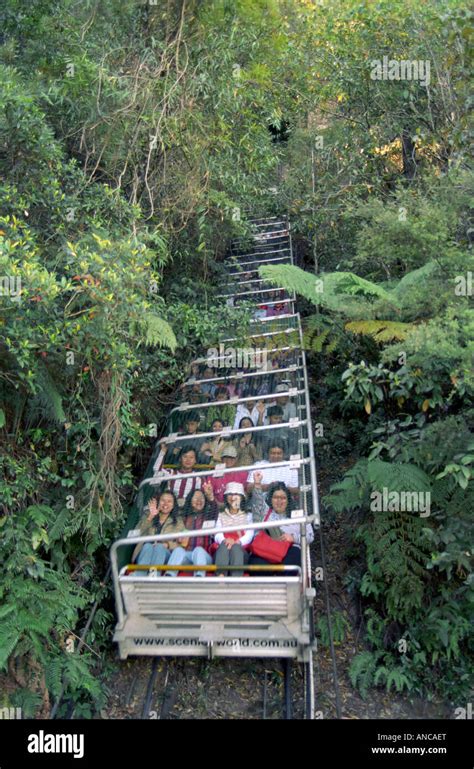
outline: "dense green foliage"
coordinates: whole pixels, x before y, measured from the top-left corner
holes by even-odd
[[[442,3],[419,7],[413,3],[346,4],[330,14],[325,6],[302,25],[309,46],[318,40],[315,68],[324,85],[325,99],[317,103],[312,126],[301,128],[288,150],[289,169],[283,189],[295,214],[303,269],[286,265],[261,267],[261,274],[276,285],[286,285],[305,298],[313,309],[306,319],[306,345],[318,357],[316,398],[324,393],[317,419],[324,424],[324,440],[316,439],[321,451],[350,457],[351,468],[325,499],[328,508],[345,522],[353,553],[353,566],[347,579],[349,589],[362,597],[367,649],[354,658],[350,679],[364,694],[374,685],[462,702],[470,693],[473,681],[472,635],[473,597],[472,533],[474,437],[472,430],[474,412],[472,275],[474,266],[469,225],[472,178],[468,166],[467,78],[470,14],[459,4]],[[370,80],[366,62],[394,52],[403,60],[429,60],[436,73],[428,93],[418,83]],[[429,503],[426,508],[400,504],[410,493]],[[306,160],[312,149],[311,169]]]
[[[246,235],[245,214],[289,210],[304,275],[297,268],[264,274],[294,287],[309,303],[306,337],[324,380],[327,425],[334,425],[334,445],[355,455],[356,463],[327,501],[354,531],[354,567],[349,586],[364,599],[367,650],[353,662],[353,681],[365,691],[371,684],[439,694],[455,702],[469,690],[468,622],[472,605],[470,514],[472,507],[472,289],[463,291],[473,270],[468,224],[469,180],[467,165],[470,14],[458,0],[375,2],[288,0],[159,0],[155,3],[59,0],[6,1],[2,10],[0,144],[1,171],[0,272],[13,290],[0,292],[0,525],[3,568],[0,580],[0,667],[7,668],[15,685],[4,704],[24,705],[25,714],[48,713],[63,687],[78,716],[92,714],[104,701],[93,670],[109,635],[111,613],[100,607],[81,656],[71,653],[90,604],[106,596],[107,547],[119,532],[152,443],[150,426],[161,424],[173,390],[195,348],[214,343],[218,328],[245,322],[235,311],[216,309],[214,294],[220,259],[232,234]],[[371,61],[385,56],[431,61],[431,84],[370,79]],[[383,486],[393,491],[431,491],[432,515],[369,510],[370,493]],[[286,125],[289,141],[273,141]]]

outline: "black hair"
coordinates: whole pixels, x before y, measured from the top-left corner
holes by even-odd
[[[217,398],[218,395],[221,394],[225,394],[226,396],[228,395],[228,391],[226,387],[221,385],[216,388],[215,395],[214,397]]]
[[[271,441],[267,447],[267,453],[269,453],[271,449],[275,448],[279,448],[280,449],[285,453],[286,447],[283,442],[279,442],[276,438],[275,440]]]
[[[194,488],[187,494],[182,511],[183,518],[184,517],[191,515],[195,516],[199,514],[192,509],[192,500],[196,492],[200,492],[203,494],[205,501],[204,507],[202,511],[199,515],[203,515],[205,520],[215,519],[216,516],[211,507],[208,499],[204,493],[202,489]]]
[[[266,496],[265,501],[269,508],[272,508],[272,499],[274,492],[282,490],[286,494],[287,500],[286,517],[290,517],[289,516],[294,508],[294,503],[289,490],[285,483],[281,481],[274,482],[268,487]]]
[[[186,424],[192,421],[200,422],[200,415],[198,411],[192,410],[190,411],[189,411],[185,418],[185,424]]]
[[[173,499],[173,506],[172,510],[170,514],[173,524],[177,524],[177,518],[181,513],[176,496],[172,490],[165,488],[166,489],[161,489],[152,496],[151,499],[156,499],[158,506],[162,496],[165,494],[171,495]]]
[[[250,417],[246,416],[245,416],[243,417],[242,417],[239,423],[239,429],[242,429],[242,422],[245,420],[247,420],[251,422],[252,427],[254,427],[255,426],[253,421]]]
[[[218,417],[217,417],[213,419],[211,423],[211,429],[215,422],[219,422],[220,423],[224,426],[224,421],[222,418]]]
[[[197,462],[198,454],[198,453],[195,447],[191,444],[185,444],[181,449],[179,453],[178,460],[181,461],[182,456],[187,453],[191,451],[193,451]]]
[[[275,406],[269,407],[267,411],[267,415],[270,419],[271,416],[283,416],[283,410],[280,406],[276,405]]]

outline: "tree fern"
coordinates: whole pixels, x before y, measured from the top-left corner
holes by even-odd
[[[367,464],[367,478],[374,489],[381,489],[385,487],[391,491],[395,491],[400,492],[404,491],[425,492],[431,490],[431,481],[429,476],[425,472],[415,465],[406,463],[386,462],[379,459],[372,459]]]
[[[63,682],[64,662],[63,654],[59,653],[56,655],[49,658],[44,669],[46,686],[49,692],[55,697],[59,695],[62,689]]]
[[[359,690],[363,699],[365,700],[369,687],[373,685],[376,670],[378,661],[382,656],[382,652],[375,652],[365,651],[356,655],[352,661],[349,670],[349,675],[352,685]]]
[[[337,293],[352,294],[361,294],[368,297],[378,297],[392,304],[396,304],[396,301],[390,292],[389,292],[381,286],[358,276],[351,272],[338,272],[332,274],[337,276]]]
[[[350,332],[356,334],[372,336],[378,343],[389,342],[395,340],[400,341],[405,339],[410,332],[416,327],[415,324],[392,321],[380,320],[363,320],[361,321],[352,321],[345,324],[345,329]]]
[[[6,621],[2,620],[0,624],[0,669],[5,668],[8,660],[10,656],[13,652],[19,640],[21,634],[13,620]]]
[[[421,267],[407,273],[396,285],[391,292],[396,298],[401,300],[406,290],[415,286],[424,286],[427,277],[431,276],[439,269],[439,265],[432,261],[429,261]]]
[[[62,398],[50,373],[44,364],[38,363],[36,375],[36,385],[37,391],[35,395],[31,400],[29,404],[29,413],[36,416],[37,412],[51,421],[63,424],[66,420]]]
[[[361,506],[368,499],[367,476],[367,469],[368,461],[365,459],[361,459],[348,471],[346,472],[342,481],[331,485],[330,493],[324,497],[324,502],[336,512],[342,512],[345,510],[351,510]]]
[[[174,352],[177,346],[177,341],[173,330],[168,322],[153,313],[146,313],[145,318],[145,341],[147,345],[165,347]]]
[[[304,319],[303,324],[303,342],[305,350],[318,353],[324,352],[327,355],[332,354],[337,348],[343,334],[342,328],[327,317],[327,316],[315,314]]]

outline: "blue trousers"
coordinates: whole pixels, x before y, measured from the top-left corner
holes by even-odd
[[[167,564],[170,557],[170,551],[161,543],[154,543],[148,542],[143,545],[137,559],[137,563],[143,565],[160,565]]]
[[[189,551],[178,545],[172,552],[168,561],[169,565],[188,565],[192,564],[197,565],[209,565],[212,563],[212,559],[205,549],[199,546]],[[205,572],[203,571],[195,571],[193,576],[205,577]],[[166,574],[170,574],[172,572],[166,572]]]

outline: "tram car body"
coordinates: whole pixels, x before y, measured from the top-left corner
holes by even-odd
[[[288,221],[273,219],[253,220],[254,242],[250,252],[241,253],[236,242],[228,261],[228,282],[222,301],[241,299],[255,302],[255,313],[247,343],[265,344],[266,360],[239,366],[239,361],[230,360],[228,352],[233,339],[220,340],[215,351],[222,365],[215,366],[212,377],[202,378],[202,366],[207,359],[198,359],[192,367],[191,376],[180,389],[181,402],[170,413],[167,437],[158,440],[145,477],[140,485],[124,536],[111,547],[111,563],[117,615],[114,637],[122,660],[130,656],[275,657],[294,659],[312,668],[312,653],[315,646],[313,607],[315,596],[308,539],[308,525],[319,527],[318,494],[305,357],[300,319],[294,308],[294,298],[283,289],[271,287],[258,277],[258,266],[269,263],[293,263],[291,236]],[[216,399],[197,400],[196,392],[213,392],[230,384],[226,397],[218,402],[218,407],[233,409],[236,421],[224,427],[217,435],[234,442],[249,432],[249,428],[239,428],[237,416],[259,401],[269,408],[279,400],[285,402],[285,422],[253,426],[251,434],[263,449],[285,440],[286,452],[283,458],[271,464],[265,459],[237,468],[250,474],[259,469],[282,476],[297,485],[293,509],[278,525],[292,524],[300,527],[301,562],[299,566],[274,566],[270,576],[243,566],[244,576],[217,576],[214,566],[205,567],[205,578],[195,577],[196,566],[184,566],[163,579],[163,569],[141,568],[131,561],[135,545],[201,535],[204,530],[184,530],[179,533],[142,536],[135,527],[152,494],[169,482],[226,478],[236,471],[221,462],[207,465],[200,460],[189,473],[169,461],[185,442],[217,439],[211,428],[211,415],[216,413]],[[182,433],[183,424],[193,410],[200,409],[200,430],[191,434]],[[206,521],[206,536],[236,531],[243,526],[218,527],[217,520]],[[256,531],[277,526],[269,521],[259,521],[245,526]]]

